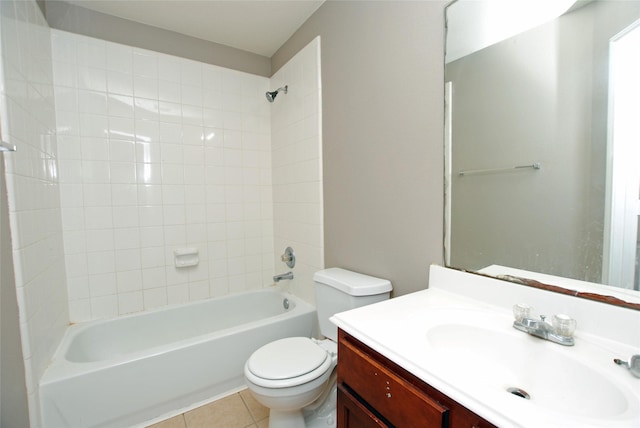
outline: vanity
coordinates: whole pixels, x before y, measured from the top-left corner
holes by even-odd
[[[338,427],[515,427],[640,427],[640,379],[612,361],[616,358],[627,360],[632,354],[640,352],[640,311],[510,283],[497,279],[438,266],[431,266],[429,289],[336,315],[331,320],[339,327],[338,396]],[[530,304],[536,314],[566,314],[577,320],[573,346],[564,346],[514,328],[513,304]]]
[[[339,329],[338,399],[337,414],[339,427],[386,427],[395,426],[462,427],[487,428],[495,426],[467,409],[384,356],[378,353],[357,339]]]

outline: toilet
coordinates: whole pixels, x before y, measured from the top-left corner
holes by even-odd
[[[329,319],[333,314],[389,299],[392,286],[388,280],[373,277],[339,268],[330,268],[314,273],[314,280],[318,318],[320,331],[326,338],[322,340],[304,337],[293,337],[281,339],[267,344],[254,352],[247,361],[244,368],[244,373],[247,386],[256,400],[270,409],[269,428],[291,428],[328,427],[335,426],[336,394],[337,328]]]

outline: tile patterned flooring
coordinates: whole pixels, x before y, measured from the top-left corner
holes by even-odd
[[[268,421],[269,409],[263,406],[255,400],[247,389],[239,392],[158,423],[152,425],[147,428],[268,428]]]

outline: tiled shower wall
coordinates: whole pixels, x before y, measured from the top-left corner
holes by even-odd
[[[277,273],[285,272],[289,269],[280,260],[280,255],[287,246],[292,246],[298,256],[291,285],[291,292],[314,304],[315,297],[312,279],[314,272],[324,268],[324,257],[322,173],[320,42],[319,36],[299,52],[270,79],[273,89],[286,85],[290,88],[287,94],[279,94],[273,105],[271,120],[273,155],[274,230]]]
[[[23,356],[25,361],[26,386],[29,397],[29,410],[32,426],[38,426],[37,397],[38,382],[68,325],[68,316],[62,229],[56,156],[55,115],[50,31],[35,1],[0,1],[0,19],[2,66],[1,91],[2,125],[2,139],[17,146],[17,151],[0,155],[5,164],[12,252]]]
[[[60,166],[60,192],[70,314],[71,321],[81,321],[123,314],[261,287],[270,283],[274,271],[270,106],[263,94],[270,88],[269,79],[167,55],[52,29],[53,62]],[[174,249],[198,248],[199,263],[196,267],[175,268]]]

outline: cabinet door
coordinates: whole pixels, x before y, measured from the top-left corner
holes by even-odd
[[[385,423],[348,392],[342,385],[338,385],[337,402],[337,428],[387,428],[390,426]]]

